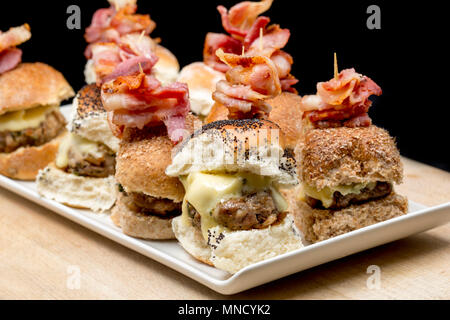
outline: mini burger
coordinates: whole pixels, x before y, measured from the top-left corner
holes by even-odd
[[[292,86],[299,81],[290,74],[293,60],[289,54],[282,50],[286,45],[290,37],[290,30],[281,28],[277,25],[269,25],[270,18],[260,15],[270,9],[273,0],[264,0],[257,2],[245,1],[237,4],[228,10],[223,5],[217,8],[221,16],[222,24],[226,33],[208,33],[205,40],[203,55],[203,62],[195,62],[183,68],[177,81],[188,83],[191,95],[191,110],[202,118],[206,117],[212,112],[219,112],[220,106],[213,106],[214,102],[211,98],[218,82],[225,80],[224,74],[230,69],[230,65],[215,53],[220,49],[227,53],[238,55],[244,54],[248,56],[263,55],[272,60],[276,68],[280,83],[283,92],[297,92]]]
[[[174,82],[178,76],[179,66],[177,58],[166,48],[158,44],[157,40],[152,39],[149,35],[156,27],[156,23],[147,15],[136,14],[137,9],[136,0],[109,0],[111,7],[97,10],[93,16],[91,25],[86,29],[85,38],[89,45],[85,51],[85,55],[88,60],[85,69],[85,79],[88,84],[95,83],[100,85],[118,77],[132,68],[137,72],[141,67],[145,72],[151,69],[155,77],[164,84]]]
[[[173,239],[174,235],[171,227],[172,219],[181,214],[181,204],[184,194],[183,187],[179,179],[165,175],[165,169],[171,162],[171,156],[174,146],[181,141],[186,132],[192,132],[194,117],[189,114],[189,94],[187,85],[177,82],[163,87],[151,72],[145,74],[142,69],[140,73],[121,76],[102,85],[102,100],[105,107],[109,112],[109,120],[113,133],[121,139],[116,161],[116,173],[115,177],[118,184],[119,195],[116,206],[112,210],[112,220],[126,234],[138,238],[156,240]]]
[[[246,119],[244,120],[223,120],[206,125],[189,139],[182,144],[166,171],[169,176],[180,178],[186,191],[182,206],[182,216],[174,219],[172,224],[175,235],[185,250],[198,260],[234,274],[248,265],[303,247],[292,217],[287,213],[288,205],[278,189],[294,186],[297,182],[295,161],[292,154],[284,145],[284,138],[277,125],[267,120]]]
[[[58,109],[61,102],[73,96],[74,92],[61,73],[44,63],[20,63],[22,51],[15,47],[31,38],[30,27],[26,24],[20,27],[12,28],[8,32],[0,33],[0,174],[19,180],[34,180],[39,170],[44,168],[55,159],[60,141],[66,132],[65,125],[65,119]]]
[[[119,146],[119,140],[112,134],[108,124],[106,111],[103,107],[100,94],[100,88],[95,85],[87,85],[79,91],[73,102],[73,112],[72,119],[69,125],[69,132],[61,143],[55,161],[39,173],[37,180],[37,189],[40,195],[73,207],[90,209],[97,212],[109,210],[116,202],[116,189],[114,177],[115,171],[115,159]]]
[[[319,83],[317,96],[303,96],[301,106],[304,113],[305,135],[297,150],[299,161],[299,176],[302,183],[295,217],[298,225],[308,241],[313,242],[321,241],[382,221],[406,214],[408,209],[408,203],[406,198],[395,193],[393,185],[402,183],[403,169],[399,153],[394,141],[386,131],[373,125],[367,113],[372,103],[368,98],[372,95],[381,95],[381,89],[369,78],[357,73],[352,69],[346,69],[329,82]]]

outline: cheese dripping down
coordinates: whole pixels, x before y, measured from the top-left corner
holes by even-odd
[[[186,192],[182,206],[182,217],[183,223],[187,224],[192,223],[189,216],[187,203],[194,207],[201,217],[201,232],[206,242],[208,238],[208,230],[217,226],[225,229],[225,227],[219,225],[213,216],[213,212],[219,203],[229,200],[229,199],[239,197],[246,193],[258,191],[269,190],[271,194],[278,212],[286,211],[288,207],[287,203],[274,184],[270,177],[260,176],[249,173],[236,173],[232,174],[222,173],[206,173],[196,172],[180,178],[185,188]]]

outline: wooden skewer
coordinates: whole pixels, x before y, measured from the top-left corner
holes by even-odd
[[[138,43],[140,43],[145,34],[145,30],[143,30],[140,35],[139,40],[138,38]]]
[[[260,28],[259,43],[259,48],[261,54],[263,50],[263,28]]]
[[[245,54],[245,46],[242,46],[242,56],[246,55]]]
[[[334,53],[334,77],[337,81],[339,73],[338,67],[337,56],[336,52],[334,52]]]
[[[139,67],[140,73],[144,73],[140,62],[138,63]]]

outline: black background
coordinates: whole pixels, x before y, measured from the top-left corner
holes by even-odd
[[[450,171],[448,110],[450,102],[450,88],[448,80],[449,51],[444,44],[448,41],[448,19],[443,2],[379,1],[301,1],[275,0],[273,6],[266,14],[273,22],[291,30],[291,39],[286,49],[294,58],[293,73],[301,82],[296,86],[300,94],[314,94],[316,82],[329,80],[333,75],[333,52],[337,51],[340,69],[354,67],[357,71],[370,77],[382,87],[383,95],[376,100],[369,113],[376,124],[389,130],[396,139],[402,154],[409,157]],[[44,61],[62,72],[76,91],[85,83],[83,73],[85,61],[83,54],[86,45],[83,35],[96,9],[109,6],[106,0],[16,1],[3,2],[0,12],[0,31],[27,22],[31,25],[33,37],[30,41],[20,46],[24,52],[23,61]],[[149,13],[158,26],[151,37],[161,37],[163,45],[170,49],[178,58],[181,66],[202,59],[203,42],[207,32],[222,32],[220,17],[215,8],[220,3],[229,8],[238,1],[221,0],[163,1],[138,0],[138,13]],[[66,27],[67,7],[75,3],[81,8],[82,30],[70,30]],[[376,3],[381,9],[381,30],[370,30],[366,27],[367,7]]]

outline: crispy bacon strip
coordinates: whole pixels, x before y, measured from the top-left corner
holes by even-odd
[[[367,113],[372,103],[368,98],[372,95],[381,95],[383,90],[371,79],[358,73],[353,69],[347,69],[340,72],[338,77],[326,82],[319,83],[317,86],[317,94],[314,96],[304,96],[301,101],[300,108],[304,113],[303,117],[308,119],[315,127],[326,127],[345,126],[354,127],[371,125],[371,121]]]
[[[242,51],[242,45],[240,41],[229,36],[224,34],[212,33],[208,33],[205,40],[204,50],[203,55],[205,63],[210,66],[216,70],[224,73],[228,71],[229,67],[219,59],[216,55],[216,50],[221,49],[227,53],[236,53]]]
[[[107,42],[117,42],[121,36],[131,33],[143,33],[148,36],[156,27],[156,23],[150,19],[150,15],[143,15],[135,14],[137,7],[133,1],[126,1],[122,4],[119,0],[120,4],[106,8],[100,9],[95,12],[90,26],[86,29],[85,38],[88,43]]]
[[[115,135],[121,137],[125,128],[137,128],[141,129],[149,125],[156,125],[162,122],[166,125],[169,137],[174,143],[182,140],[185,118],[190,109],[188,88],[186,84],[176,83],[163,87],[157,79],[150,75],[140,74],[124,76],[111,81],[103,85],[101,94],[103,104],[106,110],[110,112],[109,117],[111,126]]]
[[[135,34],[130,34],[122,37],[119,43],[99,43],[91,44],[91,57],[97,77],[97,83],[100,84],[121,76],[129,75],[138,73],[141,69],[146,73],[150,73],[153,67],[157,63],[158,59],[153,50],[155,45],[152,39]]]
[[[213,95],[213,99],[217,102],[227,107],[230,112],[230,118],[252,117],[256,115],[266,115],[271,111],[271,107],[264,101],[281,93],[281,85],[275,65],[269,58],[262,56],[242,56],[226,53],[220,49],[216,52],[218,57],[231,68],[226,74],[226,81],[223,80],[217,83],[216,90]]]
[[[258,2],[251,2],[247,1],[237,4],[228,11],[225,7],[219,5],[218,10],[221,15],[223,27],[230,35],[210,33],[207,35],[204,47],[204,62],[208,65],[216,70],[224,73],[228,71],[229,67],[215,56],[215,52],[219,49],[223,49],[225,53],[241,54],[243,47],[248,56],[259,56],[263,55],[267,57],[272,58],[280,74],[280,79],[283,84],[283,91],[297,92],[292,86],[298,82],[290,73],[293,60],[291,56],[280,50],[285,47],[290,37],[290,31],[287,29],[282,29],[277,25],[268,26],[271,20],[267,17],[259,15],[268,10],[272,4],[273,0],[265,0]],[[263,36],[260,39],[261,31]]]
[[[25,42],[31,38],[30,28],[28,24],[23,25],[18,27],[14,27],[5,32],[0,32],[0,74],[11,70],[15,68],[21,62],[22,54],[22,50],[15,47]]]
[[[271,6],[274,0],[263,0],[259,2],[254,2],[246,1],[239,3],[231,8],[229,11],[223,6],[216,7],[221,15],[222,20],[222,24],[224,28],[228,33],[241,40],[242,40],[246,37],[247,33],[252,27],[259,15],[267,11]]]
[[[0,53],[0,75],[15,68],[21,61],[22,54],[22,50],[21,50],[17,48],[13,48],[11,49],[7,49],[1,52]]]
[[[23,25],[18,27],[14,27],[5,32],[0,32],[0,52],[5,50],[19,45],[29,40],[31,36],[30,28],[28,24]]]

